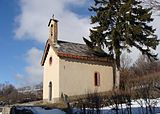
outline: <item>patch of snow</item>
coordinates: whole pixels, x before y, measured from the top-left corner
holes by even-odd
[[[146,102],[142,99],[137,99],[139,100],[132,100],[131,105],[132,103],[131,108],[132,114],[141,114],[146,112],[145,107]],[[112,108],[115,108],[115,105],[110,105],[112,106],[108,106],[106,107],[100,108],[100,114],[115,114],[115,110]],[[153,111],[155,111],[155,114],[160,114],[160,102],[157,101],[160,101],[160,99],[150,99],[150,100],[152,103],[155,102],[157,103],[154,105]],[[128,108],[126,104],[122,104],[122,108],[121,110],[121,105],[118,105],[118,107],[119,111],[118,109],[119,114],[121,114],[123,112],[127,114],[128,114],[130,109]],[[76,112],[78,114],[80,114],[81,110],[79,109],[75,109],[77,108],[73,109],[74,114]],[[92,109],[90,109],[86,108],[86,112],[88,112],[92,110]],[[139,104],[137,104],[141,102],[143,105],[143,107],[139,107],[141,106]],[[93,111],[95,112],[96,112],[96,111]],[[97,109],[94,109],[95,110]]]

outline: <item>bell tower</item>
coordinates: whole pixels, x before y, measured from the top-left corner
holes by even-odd
[[[53,42],[51,43],[56,44],[57,43],[58,33],[58,20],[54,19],[54,15],[53,15],[48,24],[49,34],[49,39]]]

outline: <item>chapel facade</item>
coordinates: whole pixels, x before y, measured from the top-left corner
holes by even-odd
[[[83,44],[65,41],[58,40],[58,21],[53,17],[49,22],[48,26],[49,30],[49,37],[46,43],[44,51],[42,58],[41,63],[44,69],[43,78],[43,100],[52,101],[57,101],[55,100],[61,98],[62,94],[69,96],[85,95],[85,94],[94,92],[95,90],[98,92],[104,92],[112,90],[114,88],[119,86],[119,74],[116,70],[114,63],[115,63],[113,57],[109,56],[99,56],[94,52],[87,47],[87,45]]]

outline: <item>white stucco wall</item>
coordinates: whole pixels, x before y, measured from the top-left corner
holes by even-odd
[[[48,100],[49,98],[49,83],[51,80],[52,84],[52,98],[57,97],[59,97],[59,58],[56,54],[54,50],[50,47],[50,48],[47,55],[44,65],[44,69],[43,82],[43,98],[44,100]],[[49,62],[49,58],[52,57],[52,63],[50,66]]]
[[[62,93],[67,95],[70,96],[85,94],[93,92],[94,92],[96,88],[98,91],[99,92],[103,92],[108,91],[113,89],[113,70],[111,66],[105,66],[92,64],[76,62],[66,61],[62,59],[60,59],[59,69],[60,71],[60,90],[60,94]],[[94,74],[95,72],[99,72],[100,74],[100,85],[99,87],[94,85]]]
[[[62,93],[68,95],[68,96],[81,95],[93,92],[96,90],[99,92],[103,92],[108,91],[113,89],[113,70],[111,66],[107,66],[95,64],[91,64],[82,62],[77,62],[69,61],[64,59],[60,59],[52,48],[50,48],[48,52],[47,56],[45,60],[44,67],[43,86],[43,98],[44,100],[48,100],[49,98],[49,83],[51,80],[52,84],[52,99],[57,98],[61,97],[61,95]],[[100,74],[100,86],[95,86],[94,83],[94,74],[95,72],[99,72]],[[49,58],[52,57],[52,63],[50,66],[49,62]]]

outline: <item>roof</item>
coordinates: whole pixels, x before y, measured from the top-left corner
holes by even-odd
[[[50,19],[49,24],[48,22],[48,27],[50,25],[51,21],[59,22],[57,21],[59,20],[54,19]]]
[[[71,42],[62,41],[59,41],[57,42],[58,46],[57,51],[60,53],[73,54],[73,55],[82,56],[94,56],[89,50],[87,46],[84,44],[75,43]]]
[[[76,43],[71,42],[63,41],[58,40],[56,45],[55,45],[52,43],[51,43],[50,39],[48,39],[46,44],[44,54],[42,58],[42,59],[41,63],[43,67],[43,65],[45,61],[46,55],[48,52],[47,53],[49,47],[47,46],[52,46],[55,50],[56,51],[58,56],[61,57],[76,59],[85,60],[99,61],[104,62],[109,62],[113,61],[113,57],[109,56],[109,55],[102,51],[103,52],[98,52],[98,53],[88,48],[88,46],[84,44]]]

